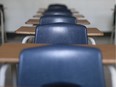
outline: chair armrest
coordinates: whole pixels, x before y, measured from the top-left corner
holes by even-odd
[[[27,36],[23,38],[22,43],[23,44],[28,43],[26,42],[30,39],[33,39],[35,37],[33,36]]]
[[[91,41],[92,45],[96,45],[95,39],[94,39],[90,37],[88,39]]]
[[[116,79],[116,70],[115,66],[110,65],[108,68],[109,68],[111,76],[112,83],[112,87],[116,87],[116,81],[115,83]]]

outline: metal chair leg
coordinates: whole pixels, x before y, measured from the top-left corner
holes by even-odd
[[[111,75],[112,83],[112,87],[116,87],[116,68],[112,67],[114,66],[109,66],[109,68]]]
[[[6,72],[9,66],[9,64],[3,64],[0,69],[0,87],[5,87],[5,82],[6,76]]]
[[[111,33],[111,43],[113,44],[114,43],[115,33],[115,25]]]
[[[16,64],[12,64],[11,67],[11,71],[13,84],[13,87],[16,87],[17,85],[17,77],[16,68]]]
[[[0,10],[1,18],[0,22],[1,20],[1,34],[2,44],[6,43],[5,42],[6,37],[5,32],[4,19],[4,15],[2,10]]]

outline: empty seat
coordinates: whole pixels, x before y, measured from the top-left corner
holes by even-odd
[[[24,49],[21,53],[20,56],[19,64],[18,83],[18,87],[105,87],[104,76],[103,71],[102,60],[101,51],[96,48],[87,47],[81,46],[72,46],[66,45],[68,46],[62,45],[52,45],[48,46],[38,47]]]
[[[59,23],[55,23],[53,24],[39,25],[36,27],[35,38],[35,43],[39,43],[54,44],[87,44],[88,42],[87,32],[87,28],[85,26],[77,24],[60,23]]]
[[[71,16],[57,15],[45,15],[47,16],[42,16],[40,19],[39,24],[44,24],[57,23],[65,23],[76,24],[77,20],[75,17]]]
[[[67,6],[63,4],[50,4],[48,7],[48,9],[67,9]]]
[[[72,16],[72,13],[70,11],[66,11],[62,10],[63,11],[59,10],[56,10],[58,11],[51,10],[53,11],[46,11],[42,14],[45,15],[61,15]]]

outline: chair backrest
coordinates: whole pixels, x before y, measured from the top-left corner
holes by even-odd
[[[87,32],[87,28],[83,25],[76,24],[60,23],[53,23],[55,24],[41,25],[37,26],[35,34],[35,43],[44,43],[49,44],[47,43],[56,44],[87,44],[88,42]]]
[[[70,10],[66,9],[48,9],[44,12],[51,12],[49,11],[56,12],[67,12],[72,13]]]
[[[62,11],[58,10],[56,11],[46,11],[42,14],[45,15],[61,15],[72,16],[72,13],[68,11]]]
[[[67,9],[67,6],[63,4],[50,4],[48,7],[48,9]]]
[[[87,47],[81,46],[75,46],[55,45],[51,45],[49,46],[37,47],[33,48],[29,48],[22,51],[20,55],[19,67],[18,80],[18,87],[105,87],[104,84],[104,80],[103,69],[101,59],[101,53],[98,49],[94,48]]]
[[[76,18],[72,16],[68,16],[58,15],[50,15],[52,16],[49,15],[47,16],[42,16],[40,19],[39,24],[44,24],[57,23],[70,23],[74,24],[78,21],[77,20]]]
[[[1,22],[2,16],[3,14],[3,21],[5,21],[5,19],[4,8],[3,4],[0,4],[0,25],[1,27]]]

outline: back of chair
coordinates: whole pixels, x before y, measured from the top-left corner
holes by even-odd
[[[50,16],[42,16],[40,19],[39,24],[44,24],[57,23],[69,23],[76,24],[77,20],[76,18],[72,16],[68,16],[58,15],[50,15],[52,16],[48,15]]]
[[[72,16],[72,13],[67,11],[63,11],[57,10],[59,11],[47,11],[42,14],[45,15],[61,15]]]
[[[74,24],[62,23],[53,23],[55,24],[41,25],[37,26],[36,30],[35,39],[35,43],[41,43],[50,44],[48,43],[53,44],[87,44],[88,42],[87,32],[87,28],[85,26],[81,25]]]
[[[44,12],[51,12],[49,11],[56,12],[66,12],[73,13],[68,9],[48,9]]]
[[[67,6],[63,4],[50,4],[48,7],[48,9],[67,9]]]
[[[104,84],[104,78],[102,65],[101,58],[101,54],[99,50],[95,48],[86,47],[78,46],[73,46],[55,45],[51,45],[49,46],[37,47],[33,48],[29,48],[22,51],[20,55],[19,67],[18,80],[18,87],[105,87]]]

